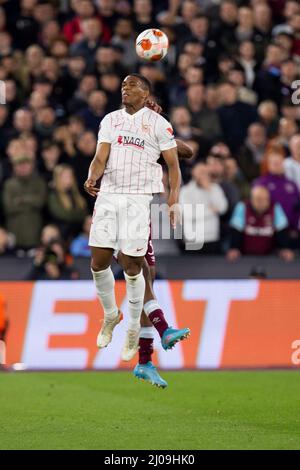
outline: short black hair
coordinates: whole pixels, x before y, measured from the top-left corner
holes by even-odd
[[[150,81],[144,76],[140,74],[136,73],[131,73],[129,76],[138,78],[142,82],[144,86],[149,92],[150,94],[152,91],[152,85]]]

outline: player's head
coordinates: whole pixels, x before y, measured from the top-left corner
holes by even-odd
[[[122,103],[126,106],[130,106],[143,105],[149,96],[151,92],[151,84],[149,80],[145,77],[139,74],[130,74],[123,80],[121,88],[122,98]]]
[[[259,213],[263,213],[269,208],[270,204],[270,195],[269,191],[266,187],[262,186],[254,186],[251,191],[250,198],[252,207]]]

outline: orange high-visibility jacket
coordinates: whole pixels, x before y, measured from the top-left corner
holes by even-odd
[[[0,293],[0,331],[4,330],[5,324],[5,302],[4,298]]]

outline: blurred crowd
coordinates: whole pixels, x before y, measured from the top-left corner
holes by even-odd
[[[172,122],[177,137],[185,141],[193,148],[194,156],[190,161],[181,161],[183,184],[180,198],[183,204],[203,203],[205,208],[204,246],[199,254],[223,254],[233,261],[244,254],[265,255],[275,252],[288,261],[293,259],[299,249],[300,185],[300,77],[300,3],[295,0],[162,0],[158,2],[149,0],[0,0],[0,85],[5,84],[6,102],[2,99],[0,106],[0,253],[34,257],[31,278],[76,278],[77,272],[72,266],[74,256],[89,256],[88,237],[94,201],[82,191],[88,168],[95,151],[98,127],[103,115],[120,107],[120,83],[129,72],[140,72],[153,83],[153,97],[161,106]],[[142,30],[156,26],[165,31],[170,41],[169,53],[164,61],[154,64],[140,61],[135,52],[135,38]],[[180,252],[185,244],[171,240],[169,244],[156,245],[159,253]],[[196,221],[191,217],[185,221],[184,236]]]

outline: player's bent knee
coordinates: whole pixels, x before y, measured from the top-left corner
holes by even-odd
[[[141,271],[141,266],[140,266],[132,265],[134,266],[127,267],[125,270],[126,274],[129,276],[134,276],[138,275]]]
[[[97,272],[102,271],[108,268],[110,264],[104,263],[105,264],[97,262],[96,262],[92,260],[91,265],[91,267],[92,271]]]

